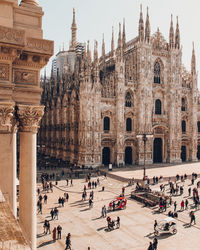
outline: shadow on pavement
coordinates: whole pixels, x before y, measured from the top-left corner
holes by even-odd
[[[55,242],[53,240],[49,240],[51,241],[44,242],[40,244],[37,248],[40,248],[53,243]]]
[[[105,227],[101,227],[96,230],[99,231],[100,231],[107,228],[107,226],[103,226]]]

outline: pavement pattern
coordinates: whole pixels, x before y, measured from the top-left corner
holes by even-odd
[[[100,176],[100,184],[96,189],[92,189],[94,192],[94,201],[93,208],[89,209],[88,201],[88,197],[91,190],[87,190],[87,200],[82,202],[82,195],[83,187],[88,184],[83,179],[73,180],[73,186],[67,186],[65,181],[59,181],[57,186],[53,188],[53,193],[47,193],[48,199],[47,204],[43,204],[43,209],[42,214],[38,214],[37,229],[37,242],[38,248],[51,250],[61,249],[65,249],[65,238],[69,232],[71,235],[72,250],[87,250],[89,246],[91,250],[143,250],[148,249],[149,243],[154,237],[153,231],[154,220],[161,221],[166,217],[169,210],[173,211],[174,207],[168,208],[166,213],[158,213],[158,207],[151,208],[145,207],[140,203],[134,200],[130,199],[130,193],[136,186],[130,186],[125,188],[125,194],[127,198],[127,208],[123,210],[113,211],[107,214],[115,221],[118,215],[121,221],[120,228],[109,232],[106,231],[107,225],[106,219],[101,217],[101,208],[105,205],[108,207],[109,202],[119,195],[126,184],[113,179]],[[200,210],[195,211],[196,221],[196,225],[189,226],[190,219],[189,214],[190,209],[194,210],[192,198],[188,196],[188,187],[194,188],[200,179],[198,178],[192,186],[189,179],[184,182],[178,182],[178,184],[184,186],[184,192],[182,196],[171,197],[173,201],[177,200],[177,210],[180,210],[180,204],[182,199],[188,199],[189,203],[189,209],[182,212],[178,212],[177,227],[178,232],[174,235],[166,234],[158,237],[158,250],[200,250]],[[164,176],[171,176],[187,174],[192,174],[192,172],[200,173],[200,163],[148,169],[147,173],[150,177],[163,175]],[[117,172],[115,173],[130,178],[135,177],[142,178],[143,170],[132,171],[127,171]],[[62,227],[62,240],[52,241],[52,229],[60,224]],[[58,207],[58,200],[59,197],[63,197],[65,191],[69,193],[69,201],[65,203],[64,207]],[[51,234],[44,235],[43,225],[44,219],[50,220],[51,230]],[[53,207],[57,207],[59,211],[58,219],[51,220],[50,212]],[[151,186],[151,188],[157,190],[161,183]],[[166,194],[169,194],[169,185],[165,189]],[[103,186],[105,187],[105,191],[101,192]],[[38,184],[38,187],[42,188],[41,184]],[[167,184],[167,182],[162,182],[162,184]],[[98,178],[92,178],[93,181]]]

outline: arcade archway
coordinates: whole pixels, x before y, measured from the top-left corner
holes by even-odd
[[[162,163],[162,139],[160,138],[156,138],[154,139],[153,148],[154,151],[153,152],[153,162],[156,163]]]
[[[102,164],[107,165],[111,164],[110,163],[110,148],[108,147],[104,147],[102,151]]]
[[[132,159],[132,147],[126,147],[125,150],[125,164],[128,165],[132,165],[133,160]]]
[[[181,148],[181,156],[182,162],[185,162],[186,160],[186,147],[184,144]]]

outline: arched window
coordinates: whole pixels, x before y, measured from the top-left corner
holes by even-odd
[[[126,121],[126,131],[132,131],[132,119],[131,118],[127,118]]]
[[[198,133],[200,133],[200,121],[198,121],[197,124],[198,129]]]
[[[161,81],[161,71],[159,62],[156,61],[154,65],[154,83],[159,83],[160,85]]]
[[[158,98],[155,102],[155,114],[161,114],[162,113],[161,102]]]
[[[131,96],[130,92],[126,92],[125,99],[125,106],[127,107],[131,107],[132,105]]]
[[[109,131],[110,129],[110,118],[108,117],[104,117],[104,129],[105,131]]]
[[[186,111],[186,102],[185,98],[182,98],[181,103],[181,111]]]
[[[182,133],[186,133],[186,123],[183,119],[182,124]]]

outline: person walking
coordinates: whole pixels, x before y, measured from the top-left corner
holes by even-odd
[[[104,205],[102,208],[102,216],[104,219]]]
[[[50,232],[48,233],[50,234],[51,233],[50,230],[50,222],[48,220],[46,223],[46,231],[47,229],[46,233]]]
[[[191,211],[190,214],[191,219],[190,223],[190,227],[193,221],[195,225],[196,223],[195,216],[193,211]]]
[[[188,207],[188,203],[189,203],[187,199],[185,201],[185,208],[187,211]]]
[[[125,187],[122,187],[122,195],[124,196],[125,191]]]
[[[53,241],[56,241],[56,236],[57,230],[55,226],[52,232],[53,234]]]
[[[188,190],[188,196],[192,195],[191,194],[191,186]]]
[[[157,220],[155,220],[154,223],[154,232],[156,230],[157,224],[158,226]]]
[[[65,198],[68,203],[69,198],[69,194],[67,192]]]
[[[50,214],[53,221],[54,218],[54,211],[52,207],[52,211],[51,209]]]
[[[89,208],[93,208],[92,207],[93,202],[91,198],[89,200]]]
[[[116,226],[117,225],[119,229],[120,227],[120,217],[118,215],[116,222],[117,222]]]
[[[62,228],[59,224],[57,227],[57,238],[60,239],[61,239],[61,236]]]
[[[176,211],[177,203],[175,200],[174,205],[174,213]]]
[[[47,200],[48,198],[46,194],[44,196],[44,203],[47,204]]]
[[[56,206],[54,209],[54,220],[56,217],[58,221],[58,210]]]
[[[153,250],[153,245],[151,241],[149,244],[149,246],[147,250]]]
[[[107,214],[107,210],[105,204],[104,206],[104,215],[106,218]]]
[[[66,243],[65,241],[66,246],[65,250],[70,249],[71,250],[71,236],[69,232],[66,238]]]
[[[184,200],[182,200],[181,203],[181,211],[185,210],[184,209]]]
[[[154,238],[153,243],[153,249],[156,250],[157,250],[158,241],[157,238]]]

